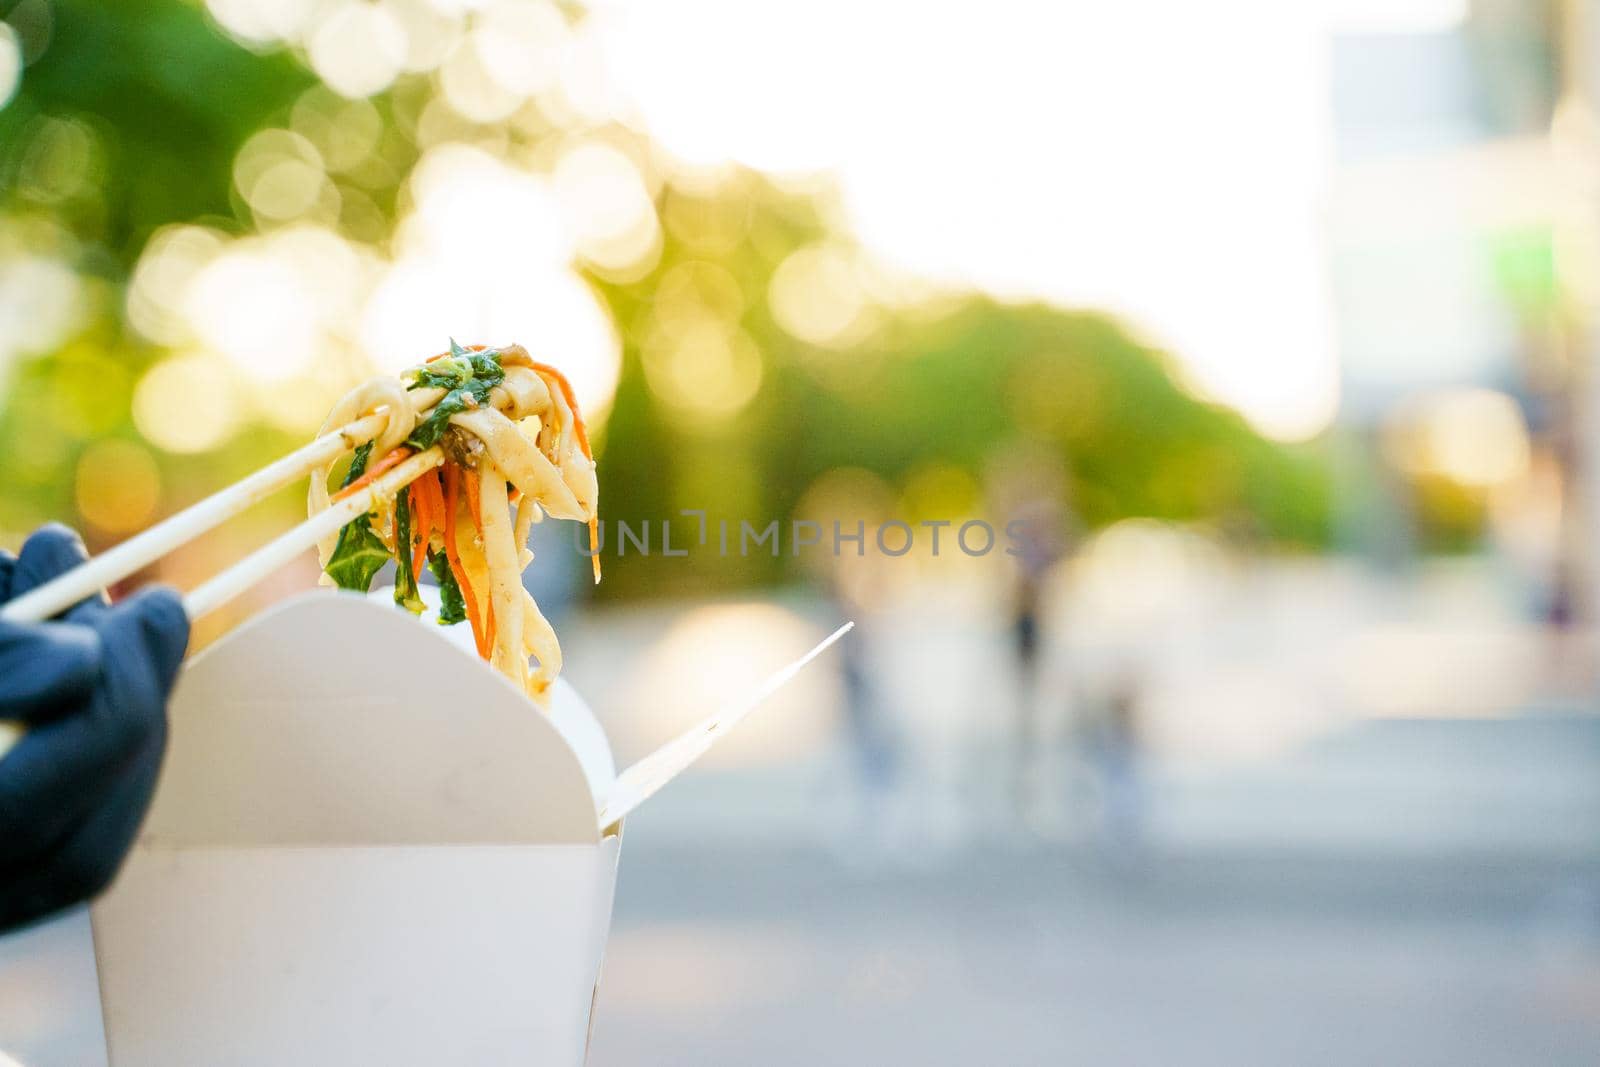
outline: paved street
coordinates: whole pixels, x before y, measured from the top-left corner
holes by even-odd
[[[1142,873],[1114,873],[1087,856],[1045,849],[977,850],[925,869],[874,869],[838,855],[750,845],[736,850],[650,847],[627,848],[593,1051],[595,1067],[641,1064],[726,1065],[1065,1063],[1227,1065],[1592,1065],[1600,1048],[1600,869],[1469,862],[1422,864],[1366,857],[1221,854],[1154,865]]]
[[[1158,648],[1147,673],[1152,711],[1203,740],[1213,734],[1254,743],[1276,710],[1288,723],[1268,751],[1188,757],[1172,737],[1121,760],[1060,733],[1041,743],[1025,789],[1018,789],[1006,693],[980,672],[1006,663],[998,631],[948,622],[962,613],[923,611],[924,625],[880,626],[875,647],[888,755],[870,758],[869,734],[846,714],[835,660],[819,666],[629,819],[592,1051],[594,1067],[1006,1063],[1250,1067],[1584,1065],[1600,1062],[1600,721],[1577,700],[1537,702],[1539,637],[1497,615],[1458,610],[1463,597],[1406,603],[1408,614],[1433,618],[1424,656],[1361,595],[1334,597],[1326,584],[1243,600],[1233,616],[1189,626]],[[573,619],[568,672],[603,721],[625,765],[808,645],[826,610],[807,604],[667,607]],[[0,1011],[0,1043],[33,1067],[79,1066],[98,1038],[91,975],[76,976],[90,1010],[32,995],[25,1031]],[[1368,659],[1383,662],[1394,691],[1443,715],[1351,713],[1337,685]],[[1349,616],[1341,643],[1325,639],[1331,623],[1282,625],[1269,608],[1289,600]],[[1183,700],[1162,713],[1163,692]]]

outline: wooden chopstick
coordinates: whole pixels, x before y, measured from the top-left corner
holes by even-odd
[[[376,507],[379,501],[392,496],[423,474],[443,463],[444,455],[439,447],[435,446],[407,458],[355,493],[335,501],[329,506],[196,588],[184,597],[183,604],[191,620],[199,618],[226,603],[328,535],[336,532],[349,522]]]
[[[393,495],[421,475],[443,463],[444,455],[437,446],[405,459],[359,491],[337,501],[185,595],[182,602],[186,613],[192,621],[227,603],[328,534],[375,507],[379,501]],[[108,553],[39,588],[41,592],[58,586],[69,591],[53,595],[69,597],[49,615],[99,591],[100,586],[88,586],[88,592],[79,594],[84,584],[68,585],[66,581],[84,572],[95,562],[112,555]],[[0,719],[0,759],[26,734],[19,722]],[[183,543],[210,526],[201,526],[189,532],[186,526],[172,532],[172,547]],[[296,454],[279,461],[253,478],[300,455]],[[347,432],[364,420],[359,420],[340,432]],[[378,430],[382,427],[382,416],[367,416],[378,419]]]
[[[226,488],[138,534],[55,579],[0,607],[0,620],[34,623],[51,617],[88,596],[92,596],[211,529],[324,463],[331,463],[339,455],[376,437],[386,425],[387,414],[381,409],[317,439]]]

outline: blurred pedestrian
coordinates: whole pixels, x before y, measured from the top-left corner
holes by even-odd
[[[859,825],[855,829],[857,838],[873,839],[890,830],[892,805],[900,771],[899,740],[891,724],[874,668],[878,660],[875,644],[874,606],[882,579],[881,564],[874,556],[844,556],[834,561],[828,572],[828,591],[840,617],[852,619],[857,625],[850,638],[838,645],[844,724],[857,784]]]
[[[1120,673],[1111,686],[1091,746],[1099,793],[1101,842],[1112,862],[1122,868],[1135,861],[1143,853],[1146,825],[1146,805],[1139,712],[1142,684],[1136,670],[1129,668]]]
[[[1032,816],[1032,799],[1044,744],[1045,695],[1040,687],[1046,579],[1067,553],[1068,543],[1063,515],[1064,503],[1058,498],[1038,497],[1021,503],[1011,514],[1009,530],[1018,534],[1013,543],[1016,565],[1011,604],[1010,636],[1015,668],[1015,715],[1012,734],[1013,762],[1013,800],[1018,817],[1028,818]]]

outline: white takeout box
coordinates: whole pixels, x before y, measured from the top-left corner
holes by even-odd
[[[170,750],[144,832],[114,886],[91,910],[106,1037],[112,1067],[201,1066],[582,1064],[611,914],[621,823],[600,811],[616,777],[603,731],[575,691],[559,682],[548,715],[434,626],[359,596],[322,592],[297,597],[239,627],[189,662],[172,700]]]

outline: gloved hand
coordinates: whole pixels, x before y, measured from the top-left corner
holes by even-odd
[[[80,602],[55,621],[36,624],[0,622],[0,719],[21,719],[29,731],[0,761],[0,932],[92,897],[110,883],[131,844],[150,801],[166,744],[166,703],[187,646],[189,625],[178,596],[169,589],[152,587],[112,607],[99,596]],[[31,535],[17,558],[0,552],[0,603],[14,598],[83,562],[87,555],[75,533],[54,524]]]

